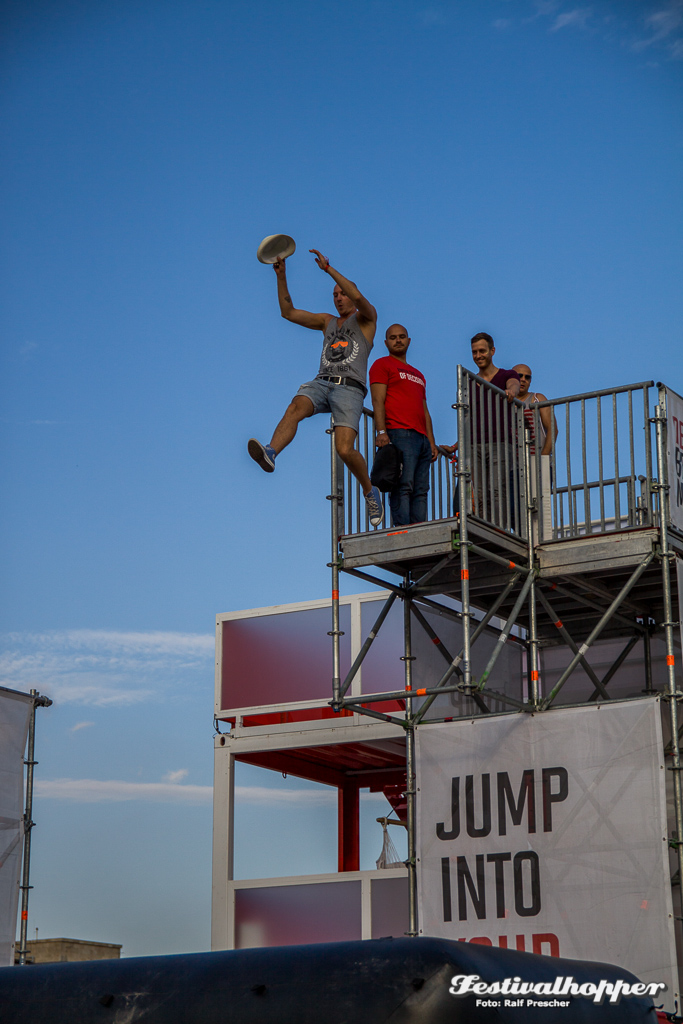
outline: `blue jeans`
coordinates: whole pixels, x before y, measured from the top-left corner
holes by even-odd
[[[390,504],[393,525],[402,526],[425,521],[427,517],[427,497],[429,489],[429,476],[432,457],[431,445],[427,437],[414,429],[386,429],[390,440],[401,452],[403,461],[402,472],[398,487],[390,492]]]

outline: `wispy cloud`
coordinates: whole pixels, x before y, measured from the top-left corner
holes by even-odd
[[[144,702],[162,690],[166,696],[188,691],[200,686],[210,691],[213,672],[214,637],[210,634],[198,634],[163,632],[129,632],[98,630],[69,630],[38,633],[13,633],[0,636],[0,685],[26,691],[34,687],[61,703],[74,703],[89,706],[123,706]]]
[[[87,728],[94,726],[96,724],[92,721],[81,721],[72,726],[69,731],[73,733],[81,730]]]
[[[638,5],[612,4],[612,10],[606,11],[598,4],[579,6],[569,0],[526,0],[532,11],[529,16],[521,19],[522,24],[546,21],[548,33],[556,33],[569,27],[591,32],[609,43],[620,45],[637,53],[647,50],[661,55],[666,60],[683,60],[683,0],[640,0]],[[502,18],[492,24],[500,30],[507,19]],[[658,67],[657,61],[651,58],[646,66]]]
[[[36,780],[35,787],[36,798],[57,799],[89,803],[130,801],[135,800],[141,801],[204,804],[212,801],[212,786],[181,785],[165,782],[147,783],[112,780],[77,779],[62,778],[51,780]]]
[[[337,791],[330,788],[303,789],[285,788],[272,789],[268,787],[250,786],[235,786],[236,802],[251,805],[262,805],[275,806],[279,804],[313,806],[325,806],[337,803]]]
[[[19,348],[19,355],[26,359],[31,358],[38,348],[37,342],[30,340],[26,340]]]
[[[533,17],[538,18],[552,15],[560,8],[561,0],[534,0],[535,16]]]
[[[61,425],[62,421],[42,419],[26,420],[16,420],[3,417],[0,421],[1,422],[12,427],[41,426],[46,426]]]
[[[448,24],[448,19],[445,13],[442,9],[435,7],[429,7],[418,12],[419,20],[425,25],[430,27],[437,26],[442,26]]]
[[[36,797],[88,803],[134,801],[166,802],[193,804],[205,804],[211,802],[213,791],[211,786],[183,784],[179,780],[187,775],[187,770],[167,773],[162,782],[130,782],[122,780],[105,780],[64,778],[49,780],[36,780],[35,791]],[[281,788],[273,789],[263,786],[235,786],[235,801],[241,805],[277,807],[295,805],[309,807],[336,805],[337,793],[331,787],[310,789]],[[361,792],[361,801],[387,805],[384,796],[380,793]]]
[[[669,3],[662,6],[651,14],[643,18],[643,26],[645,35],[633,42],[631,48],[637,52],[659,45],[668,50],[671,59],[683,59],[683,0],[669,0]]]
[[[277,788],[273,789],[267,787],[249,786],[235,786],[236,802],[255,804],[267,804],[271,806],[276,806],[281,803],[307,805],[325,805],[337,803],[337,790],[330,787],[310,789]],[[378,792],[361,791],[360,798],[362,802],[378,803],[386,806],[386,799],[382,793]]]
[[[493,21],[493,27],[500,31],[506,30],[512,23],[511,19],[500,18]]]
[[[573,26],[585,28],[588,20],[592,14],[592,8],[576,8],[572,10],[558,14],[553,24],[550,29],[551,32],[556,32],[566,27]]]

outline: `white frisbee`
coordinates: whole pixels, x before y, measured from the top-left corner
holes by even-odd
[[[274,264],[278,259],[288,257],[295,252],[296,246],[294,239],[287,235],[283,234],[274,234],[263,239],[259,245],[257,251],[257,257],[259,261],[265,264]]]

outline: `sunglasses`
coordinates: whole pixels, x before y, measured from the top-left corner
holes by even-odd
[[[529,374],[529,375],[521,373],[517,375],[522,379],[531,380],[533,375]]]

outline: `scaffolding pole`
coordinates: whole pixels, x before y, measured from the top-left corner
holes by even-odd
[[[331,599],[332,605],[332,630],[327,633],[333,638],[333,694],[332,707],[335,712],[339,710],[340,688],[340,638],[343,634],[340,630],[339,599],[339,511],[343,498],[340,492],[337,456],[334,427],[332,426],[326,431],[330,434],[331,444],[331,493],[328,497],[331,504],[331,560],[330,564],[332,577]]]
[[[527,664],[530,685],[528,695],[531,704],[535,709],[540,703],[538,639],[538,631],[536,601],[536,574],[534,555],[533,522],[534,513],[538,514],[538,506],[540,495],[540,473],[538,476],[535,502],[532,494],[531,481],[531,438],[528,430],[524,429],[523,422],[521,426],[524,438],[524,457],[527,518],[527,533],[529,577],[529,626]],[[535,459],[536,465],[540,460],[540,454]],[[541,436],[538,431],[535,436]],[[482,677],[482,683],[486,678]]]
[[[621,666],[632,649],[637,643],[639,638],[637,634],[636,636],[630,638],[626,645],[610,668],[605,674],[601,681],[604,688],[609,682]],[[589,698],[589,703],[596,701],[600,694],[597,687]]]
[[[409,926],[407,934],[411,937],[416,937],[418,933],[417,906],[416,833],[416,781],[415,722],[413,716],[412,679],[412,663],[414,659],[412,655],[411,628],[411,601],[408,594],[411,583],[407,575],[404,579],[404,652],[403,656],[405,675],[406,706],[405,710],[406,732],[406,785],[408,852],[407,862],[409,885]]]
[[[339,698],[345,696],[364,659],[376,637],[394,602],[397,596],[397,592],[391,592],[378,617],[348,673],[343,683],[337,696],[337,705],[339,702]]]
[[[510,630],[516,621],[522,606],[531,588],[535,575],[535,570],[530,570],[507,620],[497,640],[488,662],[476,687],[480,691],[484,689],[488,678],[508,638]]]
[[[468,430],[469,390],[467,379],[462,366],[458,364],[457,373],[457,401],[456,405],[458,421],[458,468],[457,473],[459,485],[459,541],[461,576],[461,606],[463,617],[463,645],[462,654],[463,690],[468,696],[471,692],[470,608],[469,593],[469,558],[467,528],[467,517],[470,488],[470,458]]]
[[[566,644],[571,650],[573,654],[580,653],[580,663],[586,673],[593,683],[596,690],[605,700],[610,700],[611,696],[607,691],[603,683],[598,677],[584,656],[579,652],[579,648],[541,590],[539,589],[538,596],[540,601],[554,626],[559,632]]]
[[[414,603],[413,602],[412,612],[442,656],[449,664],[449,668],[453,663],[454,659],[439,637]],[[489,708],[475,690],[472,695],[476,705],[485,714],[489,713]],[[415,724],[418,724],[422,717],[417,713],[414,718]],[[433,700],[433,697],[427,699]]]
[[[642,574],[655,556],[655,552],[651,551],[641,562],[610,606],[604,613],[598,623],[591,632],[587,640],[583,643],[567,668],[563,673],[553,689],[544,700],[541,705],[541,710],[545,710],[551,704],[566,681],[573,672],[587,651],[598,637],[623,600],[631,590]]]
[[[669,498],[668,467],[666,453],[667,412],[666,401],[666,390],[663,385],[659,385],[659,402],[655,409],[656,450],[657,454],[659,506],[660,549],[664,612],[664,625],[666,639],[667,693],[670,717],[672,765],[670,769],[673,773],[676,834],[670,842],[676,849],[678,861],[680,883],[683,888],[683,805],[681,779],[681,761],[679,741],[678,702],[683,695],[677,689],[675,677],[673,608],[672,601],[670,563],[675,554],[669,548],[668,536]],[[679,615],[681,614],[679,594]]]

